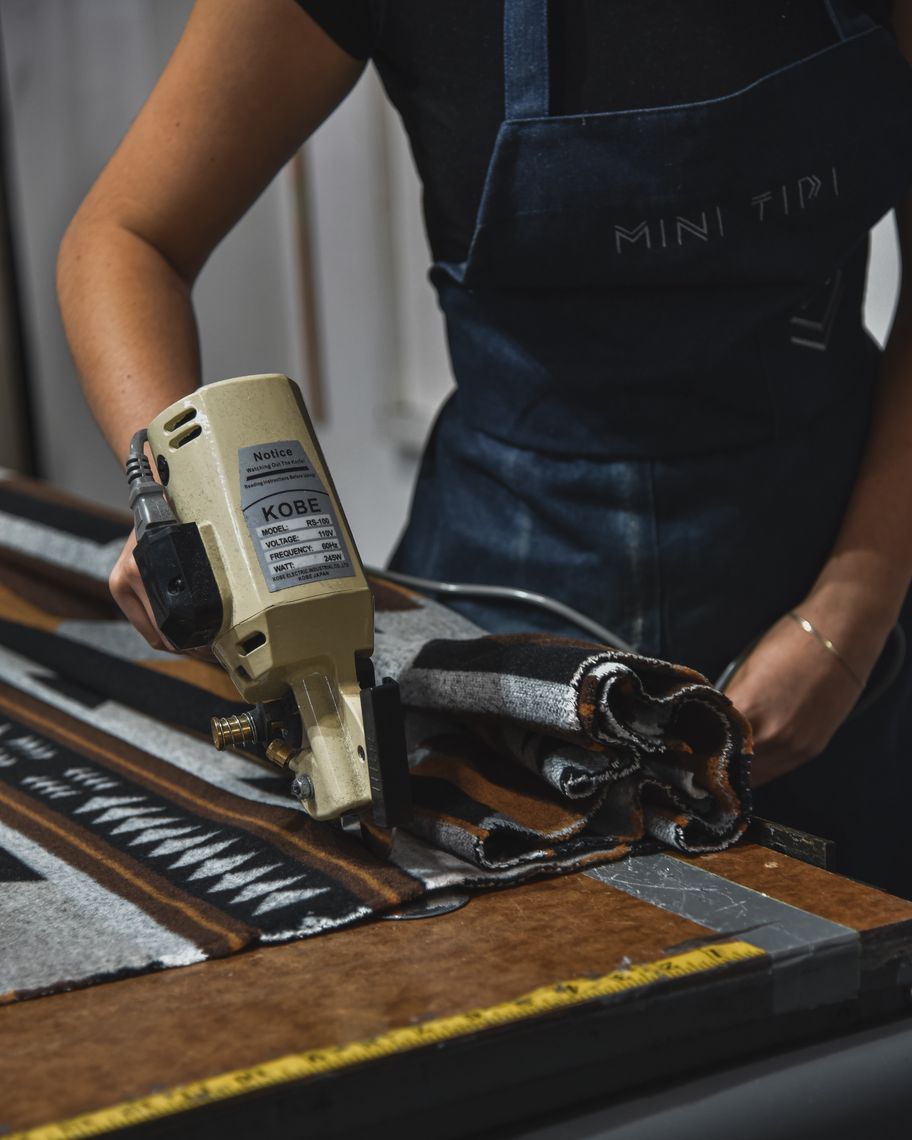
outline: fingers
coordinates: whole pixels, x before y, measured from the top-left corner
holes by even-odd
[[[132,554],[136,544],[135,534],[131,533],[109,577],[109,587],[114,600],[126,617],[153,649],[175,651],[157,627],[153,612]]]
[[[727,687],[726,694],[750,722],[753,730],[754,756],[751,767],[751,783],[758,788],[804,765],[824,752],[833,736],[849,714],[858,697],[857,687],[833,655],[824,651],[792,621],[783,619],[770,628],[753,649]]]
[[[767,747],[755,753],[751,763],[751,787],[759,787],[791,772],[809,761],[813,756],[787,748],[773,748]]]
[[[779,692],[778,699],[760,698],[755,701],[746,701],[741,707],[752,723],[754,742],[754,756],[751,766],[751,784],[757,787],[785,775],[821,755],[826,749],[851,707],[854,694],[841,692],[838,675],[827,691],[818,685],[803,694],[798,693],[800,681],[792,681],[792,692]]]
[[[803,703],[793,708],[777,708],[764,707],[747,713],[752,724],[754,736],[754,751],[751,766],[751,782],[754,787],[759,787],[809,762],[824,751],[838,723],[839,712],[818,718],[816,708]]]

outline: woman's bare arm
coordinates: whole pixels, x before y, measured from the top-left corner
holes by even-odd
[[[174,399],[194,389],[200,382],[198,345],[189,289],[210,253],[309,134],[343,98],[358,77],[362,66],[341,50],[293,0],[198,0],[181,40],[157,86],[70,225],[61,246],[58,270],[59,297],[66,329],[89,403],[108,441],[122,459],[134,430]]]
[[[65,327],[87,399],[103,432],[120,459],[125,456],[131,437],[169,403],[195,389],[201,381],[197,331],[190,295],[192,285],[210,253],[294,152],[355,84],[363,65],[344,53],[293,0],[198,0],[184,33],[156,88],[71,223],[62,242],[58,264],[58,290]],[[164,646],[132,558],[133,540],[129,540],[110,578],[111,591],[126,615],[156,649]]]

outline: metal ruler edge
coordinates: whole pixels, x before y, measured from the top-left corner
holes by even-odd
[[[715,970],[746,960],[766,957],[766,951],[742,940],[709,944],[687,952],[618,970],[594,979],[582,978],[543,986],[510,1001],[385,1032],[369,1039],[287,1055],[249,1067],[241,1068],[59,1121],[4,1135],[4,1140],[79,1140],[173,1115],[263,1089],[316,1076],[563,1009],[662,982]]]

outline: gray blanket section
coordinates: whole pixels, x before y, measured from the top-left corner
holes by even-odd
[[[433,602],[420,601],[415,607],[380,612],[376,615],[374,664],[377,677],[399,677],[412,662],[425,644],[433,639],[468,639],[483,636],[485,631],[454,611]]]
[[[0,848],[13,852],[36,876],[25,881],[3,883],[0,892],[0,993],[37,991],[50,985],[76,983],[90,976],[104,976],[112,971],[145,969],[152,965],[171,967],[202,961],[206,956],[195,945],[160,925],[140,908],[100,885],[96,880],[0,822]]]
[[[408,667],[399,675],[403,702],[413,708],[446,708],[456,715],[464,711],[476,716],[488,713],[507,719],[528,720],[531,708],[537,710],[543,723],[553,731],[561,730],[569,732],[579,729],[579,718],[575,693],[565,683],[545,681],[507,674],[473,672],[429,670]]]
[[[54,529],[39,523],[0,510],[0,532],[2,536],[2,546],[34,558],[39,551],[42,560],[67,570],[75,569],[93,579],[106,582],[124,544],[124,540],[119,538],[109,543],[102,544]]]

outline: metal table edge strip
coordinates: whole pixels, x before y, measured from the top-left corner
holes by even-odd
[[[860,986],[860,940],[858,932],[663,853],[636,857],[589,870],[587,876],[710,929],[718,935],[736,936],[767,952],[771,961],[773,1013],[783,1013],[850,1000],[858,995]]]

